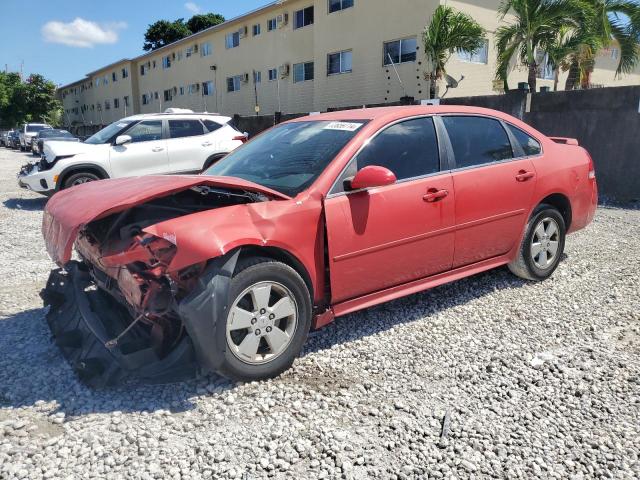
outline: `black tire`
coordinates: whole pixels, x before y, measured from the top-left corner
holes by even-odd
[[[524,279],[534,281],[541,281],[545,280],[551,276],[557,267],[561,259],[564,249],[566,237],[566,227],[564,219],[562,215],[555,207],[545,204],[541,204],[534,211],[527,225],[523,239],[518,251],[517,257],[508,265],[511,272],[517,276]],[[536,254],[535,258],[532,251],[532,243],[537,239],[536,234],[536,230],[542,223],[544,228],[544,224],[548,225],[554,222],[557,229],[557,234],[546,240],[548,249],[550,243],[557,242],[557,249],[545,268],[541,268],[540,263],[544,263]],[[546,260],[550,256],[545,249],[544,254]]]
[[[64,180],[62,188],[64,189],[69,188],[73,186],[88,182],[100,180],[100,177],[93,173],[89,172],[79,172],[73,174],[69,176]]]
[[[256,381],[275,377],[291,367],[292,363],[301,351],[306,341],[311,324],[312,310],[310,295],[307,286],[299,274],[290,266],[272,259],[263,257],[252,257],[240,261],[236,267],[229,289],[228,305],[225,311],[230,312],[234,302],[245,290],[253,285],[263,282],[276,282],[287,288],[293,296],[297,307],[297,324],[289,342],[285,349],[275,358],[267,363],[253,364],[244,362],[234,354],[228,346],[227,339],[227,324],[229,316],[216,322],[216,354],[221,356],[217,373],[236,381]]]

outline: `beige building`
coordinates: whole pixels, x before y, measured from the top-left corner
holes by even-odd
[[[428,98],[429,82],[425,80],[426,62],[423,52],[421,34],[438,4],[445,3],[470,14],[488,30],[487,47],[473,55],[463,52],[453,55],[447,65],[447,72],[459,82],[459,86],[446,92],[447,97],[479,95],[499,93],[501,85],[494,81],[496,51],[494,33],[501,23],[496,13],[501,0],[405,0],[394,2],[387,0],[281,0],[131,60],[125,59],[88,74],[86,78],[60,88],[67,123],[74,125],[104,125],[130,114],[159,112],[171,107],[243,115],[262,114],[311,112],[350,106],[394,102],[405,96],[419,100]],[[614,79],[619,50],[614,48],[600,53],[592,79],[593,83],[607,86],[640,84],[640,72]],[[527,70],[514,66],[509,79],[512,89],[527,78]],[[541,67],[539,86],[553,86],[553,73]],[[563,87],[566,73],[559,79],[559,88]],[[444,86],[439,86],[439,94],[444,95]]]

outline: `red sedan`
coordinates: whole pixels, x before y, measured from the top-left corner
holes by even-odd
[[[49,254],[63,268],[53,271],[42,297],[51,308],[47,317],[57,343],[85,381],[96,386],[130,376],[152,379],[180,378],[201,368],[235,379],[252,380],[276,376],[288,368],[300,352],[310,329],[318,329],[340,316],[506,264],[518,277],[542,281],[552,274],[562,257],[566,234],[583,228],[592,221],[598,200],[595,173],[590,155],[573,139],[549,138],[507,114],[479,108],[447,106],[439,107],[399,107],[343,111],[302,118],[276,126],[235,151],[199,176],[154,176],[94,182],[57,193],[46,206],[43,229]],[[80,261],[70,261],[74,244]]]

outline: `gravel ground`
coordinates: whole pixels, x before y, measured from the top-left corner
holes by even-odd
[[[39,226],[45,200],[17,187],[14,174],[29,155],[0,149],[0,381],[0,478],[241,478],[465,478],[469,477],[548,478],[639,478],[640,470],[640,210],[601,208],[590,228],[568,238],[566,257],[551,280],[540,284],[524,283],[501,269],[348,316],[311,337],[305,351],[292,370],[277,379],[262,383],[236,384],[211,376],[176,385],[134,385],[94,392],[80,385],[50,339],[38,294],[52,265],[44,250]]]

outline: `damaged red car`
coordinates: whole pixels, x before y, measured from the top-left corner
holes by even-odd
[[[593,161],[575,139],[549,138],[509,115],[486,109],[453,106],[429,107],[419,106],[342,111],[302,118],[274,127],[225,157],[201,176],[152,176],[94,182],[57,193],[47,204],[42,224],[48,252],[60,268],[52,272],[42,296],[49,309],[47,319],[57,344],[84,381],[97,387],[131,377],[160,381],[179,379],[205,369],[239,381],[274,377],[288,368],[302,349],[310,329],[318,329],[340,316],[506,264],[518,277],[542,281],[551,275],[562,258],[566,234],[584,228],[593,218],[598,199]]]

